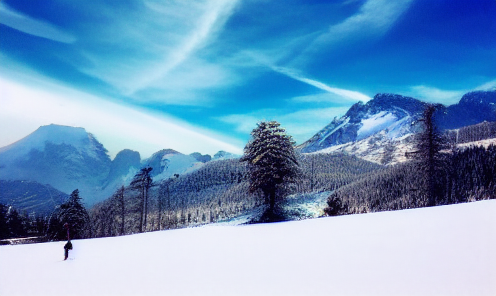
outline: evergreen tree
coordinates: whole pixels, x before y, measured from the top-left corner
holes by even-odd
[[[120,223],[119,227],[120,235],[124,235],[125,231],[125,200],[124,196],[125,188],[126,187],[122,186],[114,193],[113,198],[113,205],[116,209],[116,211],[118,214],[120,218]]]
[[[60,206],[60,211],[57,216],[59,221],[61,225],[65,225],[66,222],[69,227],[71,240],[73,238],[84,238],[90,236],[90,219],[88,213],[85,208],[82,204],[79,195],[79,190],[75,189],[71,194],[68,200]]]
[[[0,204],[0,239],[3,239],[11,237],[10,236],[8,227],[7,220],[8,207],[2,204]]]
[[[27,235],[27,219],[20,214],[19,213],[15,208],[11,207],[10,207],[7,213],[7,226],[9,230],[10,237],[22,237]]]
[[[150,174],[153,168],[151,167],[147,167],[141,169],[134,177],[130,184],[130,188],[139,192],[138,198],[139,200],[140,215],[139,230],[140,234],[144,230],[146,231],[147,220],[148,210],[148,201],[149,191],[153,184],[152,178]]]
[[[175,173],[174,178],[170,178],[164,181],[160,184],[159,194],[157,195],[158,217],[158,230],[162,230],[162,214],[165,209],[169,212],[170,212],[171,208],[171,192],[170,188],[175,179],[176,179],[180,176],[176,174]],[[167,217],[167,224],[169,221],[169,214]]]
[[[441,196],[440,187],[436,182],[441,169],[442,169],[446,156],[440,151],[443,149],[448,148],[446,141],[438,129],[434,121],[434,113],[438,110],[442,108],[442,105],[429,104],[425,109],[421,121],[424,126],[423,131],[417,135],[415,147],[415,151],[406,155],[416,160],[419,176],[425,185],[424,191],[426,194],[426,206],[432,206],[436,204],[436,197]]]
[[[294,144],[292,137],[286,134],[284,129],[280,127],[279,123],[275,121],[260,122],[251,134],[252,138],[247,144],[244,149],[244,154],[240,161],[247,163],[250,183],[249,189],[250,193],[254,193],[260,190],[263,194],[266,204],[268,204],[268,220],[275,220],[279,219],[276,212],[276,201],[281,198],[279,189],[284,189],[284,185],[295,183],[299,174],[299,166],[293,146]]]

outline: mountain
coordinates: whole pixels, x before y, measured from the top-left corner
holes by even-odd
[[[112,161],[109,157],[105,148],[92,134],[87,132],[84,128],[53,125],[43,126],[19,141],[0,149],[0,180],[11,181],[29,181],[39,183],[38,189],[42,191],[46,183],[62,193],[69,194],[74,190],[78,188],[85,204],[89,206],[101,201],[113,194],[117,188],[123,185],[128,185],[138,170],[149,165],[153,169],[151,173],[155,181],[165,179],[177,174],[183,174],[191,172],[201,167],[206,163],[212,160],[211,156],[198,153],[186,155],[171,149],[163,149],[153,154],[150,158],[142,160],[139,152],[126,149],[119,152]],[[235,157],[227,152],[221,151],[215,155],[215,160]],[[35,195],[41,197],[46,196],[40,193]],[[22,187],[24,183],[15,183]]]
[[[179,174],[180,175],[194,171],[203,166],[205,158],[196,154],[190,155],[186,155],[172,149],[164,149],[155,153],[149,158],[143,161],[142,168],[147,166],[152,167],[151,176],[153,177],[154,181],[161,180],[171,177],[175,174]]]
[[[332,122],[310,139],[297,147],[303,152],[306,153],[318,151],[326,148],[351,142],[360,141],[382,131],[385,131],[384,136],[389,139],[398,138],[414,132],[418,130],[417,126],[412,125],[413,122],[419,119],[426,104],[416,99],[399,95],[389,94],[377,94],[374,98],[365,104],[361,102],[354,104],[345,115],[339,118],[335,118]]]
[[[15,143],[0,149],[0,180],[29,180],[44,184],[49,184],[58,190],[68,194],[78,188],[85,203],[92,204],[102,197],[101,186],[108,176],[111,166],[111,161],[104,146],[91,134],[83,128],[53,125],[41,127],[31,134]]]
[[[141,158],[139,152],[127,149],[124,149],[118,153],[112,162],[111,165],[107,180],[110,181],[117,179],[128,174],[132,169],[137,170],[141,167]]]
[[[218,151],[214,156],[212,160],[216,161],[219,160],[233,159],[241,157],[238,155],[234,154],[224,151]]]
[[[496,91],[476,91],[465,94],[458,103],[447,107],[436,114],[436,119],[441,129],[457,129],[463,127],[477,124],[486,121],[491,122],[496,120]]]
[[[54,210],[56,206],[66,201],[69,196],[47,184],[44,185],[34,181],[12,180],[0,180],[0,204],[12,206],[22,212],[26,212],[29,214],[34,213],[37,215],[48,215]]]
[[[197,161],[205,163],[211,161],[212,159],[213,158],[209,155],[208,154],[204,155],[200,154],[202,153],[195,152],[189,155],[193,157],[197,160]]]
[[[109,196],[113,194],[120,186],[129,184],[133,177],[141,167],[141,157],[139,152],[128,149],[124,149],[118,153],[111,163],[109,172],[107,177],[102,187],[102,195],[104,198]]]
[[[346,152],[374,162],[391,164],[397,162],[404,161],[404,152],[412,149],[413,145],[412,135],[420,130],[421,125],[416,123],[421,119],[426,103],[416,99],[394,94],[377,94],[374,98],[365,104],[361,102],[354,104],[343,117],[336,118],[327,126],[297,148],[305,153],[318,152]],[[439,108],[434,117],[438,126],[441,130],[454,129],[487,121],[496,122],[496,91],[478,91],[465,94],[458,103],[447,107]]]

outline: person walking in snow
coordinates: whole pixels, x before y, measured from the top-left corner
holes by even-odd
[[[69,250],[72,250],[72,244],[70,240],[68,240],[68,241],[64,246],[65,255],[64,260],[67,260],[69,252]]]
[[[67,260],[68,256],[69,250],[72,250],[72,244],[70,240],[69,224],[67,223],[65,223],[64,225],[65,229],[66,227],[68,240],[67,242],[64,246],[64,260]]]

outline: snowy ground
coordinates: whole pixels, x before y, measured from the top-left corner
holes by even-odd
[[[74,248],[68,261],[63,261],[63,242],[10,246],[0,246],[0,295],[267,295],[496,295],[496,199],[465,204],[401,211],[335,217],[261,225],[204,227],[149,233],[122,237],[73,241]]]

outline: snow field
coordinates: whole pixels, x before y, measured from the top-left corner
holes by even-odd
[[[398,122],[398,118],[393,114],[385,111],[380,111],[382,112],[377,113],[361,120],[362,125],[357,132],[357,136],[356,141],[359,141],[372,135],[392,125],[397,122]]]
[[[242,226],[210,226],[101,239],[75,240],[68,261],[63,261],[63,242],[0,247],[0,295],[264,295],[496,295],[496,199],[464,204],[420,209],[325,218],[291,222]]]

